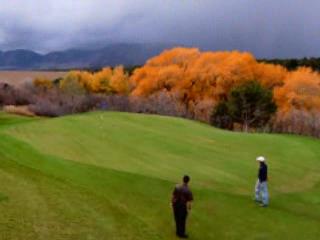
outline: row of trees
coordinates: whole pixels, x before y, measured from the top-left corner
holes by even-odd
[[[236,51],[228,52],[202,52],[194,48],[175,48],[164,52],[148,61],[145,65],[129,72],[120,66],[113,68],[105,68],[98,72],[78,71],[71,71],[65,77],[52,81],[40,78],[34,80],[33,99],[36,99],[32,104],[34,110],[39,114],[51,115],[53,116],[99,108],[170,115],[194,119],[209,123],[219,127],[230,129],[255,130],[263,130],[303,134],[316,136],[320,135],[320,129],[318,121],[320,105],[320,74],[310,68],[304,67],[291,71],[281,66],[257,61],[250,53],[244,53]]]
[[[301,67],[291,71],[282,66],[257,61],[251,54],[238,52],[201,52],[197,49],[176,48],[165,52],[149,60],[143,67],[136,70],[130,80],[133,85],[132,94],[136,96],[148,96],[164,90],[178,93],[178,100],[185,105],[192,118],[212,123],[222,127],[231,128],[239,124],[243,130],[248,130],[250,127],[277,131],[304,134],[317,136],[319,132],[316,117],[320,110],[320,74],[310,68]],[[299,123],[305,125],[298,128]],[[296,118],[299,112],[300,118]]]
[[[100,71],[95,72],[83,71],[71,71],[64,77],[55,81],[52,81],[48,79],[41,77],[34,80],[35,85],[42,88],[49,89],[58,84],[62,91],[66,91],[70,93],[79,94],[86,92],[107,94],[108,95],[114,94],[125,95],[129,95],[129,75],[122,66],[118,66],[114,68],[108,67],[104,68]]]
[[[295,70],[299,68],[300,67],[308,67],[314,70],[315,71],[320,71],[320,58],[316,58],[312,57],[311,58],[293,59],[262,59],[258,61],[272,64],[280,65],[288,69],[289,70]]]

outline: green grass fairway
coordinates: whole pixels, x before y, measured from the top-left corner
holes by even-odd
[[[146,240],[161,239],[166,240],[175,239],[173,218],[169,202],[173,187],[186,172],[192,177],[191,185],[195,198],[194,207],[191,212],[188,223],[190,239],[204,240],[213,239],[221,240],[228,239],[270,240],[297,239],[320,240],[320,140],[303,137],[284,135],[234,133],[215,129],[204,124],[187,120],[167,117],[121,113],[105,113],[98,112],[52,119],[29,119],[0,113],[0,240],[100,240],[129,239]],[[258,207],[253,201],[253,191],[258,166],[254,159],[258,155],[264,155],[268,158],[270,179],[269,184],[271,198],[270,207],[266,209]]]

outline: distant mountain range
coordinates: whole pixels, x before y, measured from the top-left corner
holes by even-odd
[[[149,44],[127,43],[121,43],[117,44],[110,44],[102,48],[92,50],[86,49],[73,49],[62,51],[51,52],[46,54],[41,54],[28,50],[20,49],[8,51],[0,51],[0,69],[13,70],[24,70],[28,69],[37,70],[60,69],[85,68],[99,68],[105,66],[113,66],[117,65],[132,66],[144,64],[146,60],[158,54],[164,50],[174,46],[171,44]]]

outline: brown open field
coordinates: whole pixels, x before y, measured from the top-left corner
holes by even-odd
[[[55,79],[63,76],[67,73],[65,72],[45,71],[0,71],[0,82],[5,82],[14,85],[19,85],[33,80],[34,78],[42,76],[46,77],[46,78],[54,80]]]

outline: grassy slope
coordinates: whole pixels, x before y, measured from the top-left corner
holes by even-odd
[[[53,119],[29,120],[0,114],[0,180],[2,184],[0,193],[0,239],[174,239],[169,198],[174,183],[179,181],[182,174],[189,173],[192,178],[192,186],[196,200],[189,221],[191,239],[319,239],[320,207],[320,142],[314,139],[282,135],[252,134],[243,134],[221,131],[202,124],[181,119],[120,113],[92,113],[82,115]],[[260,209],[252,201],[252,190],[256,177],[257,166],[253,159],[261,153],[269,158],[271,205],[269,209]]]

